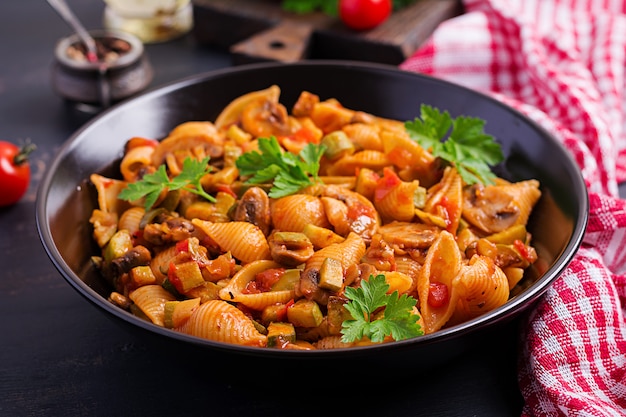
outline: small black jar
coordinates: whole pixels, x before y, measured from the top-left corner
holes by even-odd
[[[91,62],[87,59],[84,45],[76,34],[62,39],[58,42],[55,51],[55,59],[52,69],[52,85],[55,92],[66,99],[69,103],[74,104],[83,109],[89,109],[93,112],[105,109],[115,103],[131,96],[146,88],[153,79],[153,69],[145,52],[143,43],[134,35],[119,31],[103,30],[95,30],[89,32],[96,42],[99,52],[97,61]]]

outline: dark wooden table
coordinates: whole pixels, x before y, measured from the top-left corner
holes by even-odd
[[[39,146],[32,157],[33,178],[28,193],[18,205],[0,209],[0,416],[183,416],[202,415],[225,416],[359,415],[384,416],[519,416],[523,404],[516,380],[517,322],[510,323],[459,358],[440,368],[417,375],[409,381],[353,380],[348,370],[322,370],[313,378],[301,375],[289,364],[270,375],[258,375],[258,383],[239,382],[235,374],[226,379],[221,375],[180,363],[177,349],[123,329],[91,305],[67,284],[48,259],[38,237],[35,220],[35,202],[38,183],[60,147],[87,119],[76,116],[51,89],[50,70],[56,41],[71,32],[44,0],[0,1],[0,139],[17,142],[28,138]],[[191,34],[175,41],[147,46],[147,53],[156,70],[150,89],[189,75],[232,65],[228,54],[198,44]],[[103,3],[93,0],[70,0],[70,5],[89,28],[101,28]],[[402,373],[402,369],[389,371],[391,376]]]

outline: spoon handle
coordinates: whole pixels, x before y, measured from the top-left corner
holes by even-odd
[[[80,22],[64,0],[46,0],[64,20],[72,27],[86,47],[88,52],[87,56],[89,61],[94,62],[98,60],[97,55],[97,50],[95,41]]]

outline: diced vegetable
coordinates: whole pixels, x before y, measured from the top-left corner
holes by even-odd
[[[109,263],[114,259],[123,256],[127,252],[133,248],[132,238],[128,230],[123,229],[116,232],[111,238],[104,251],[105,262]]]
[[[301,270],[297,269],[287,269],[282,275],[276,283],[271,286],[271,291],[293,290],[298,283],[300,279]]]
[[[356,151],[353,143],[348,137],[345,132],[338,130],[328,134],[323,137],[321,142],[326,148],[324,155],[330,160],[334,160],[344,156],[353,154]]]
[[[288,321],[297,327],[316,327],[320,325],[323,319],[323,315],[318,304],[315,301],[306,299],[300,299],[291,306],[287,311]]]
[[[168,278],[180,293],[184,293],[191,289],[201,285],[205,282],[197,262],[193,261],[189,261],[178,264],[171,263],[168,273]]]
[[[315,248],[322,248],[334,243],[341,243],[346,239],[331,230],[326,228],[314,225],[309,223],[304,227],[303,232],[309,239],[313,244]]]
[[[137,287],[156,283],[156,278],[151,269],[150,266],[138,266],[131,269],[130,274],[131,279],[134,285]]]
[[[348,301],[343,298],[336,296],[330,296],[328,300],[327,307],[327,314],[328,326],[330,334],[337,335],[341,334],[342,323],[346,320],[352,319],[352,317],[348,310],[343,305]]]
[[[288,343],[292,343],[296,341],[296,334],[294,326],[290,323],[278,322],[273,322],[267,327],[268,332],[267,337],[267,347],[284,347]]]
[[[320,270],[320,275],[319,286],[322,288],[337,292],[342,288],[344,279],[343,272],[343,268],[341,263],[339,260],[332,258],[326,258],[322,263]]]

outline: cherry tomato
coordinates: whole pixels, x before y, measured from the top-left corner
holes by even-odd
[[[343,23],[348,27],[355,30],[366,30],[374,28],[384,22],[390,15],[392,11],[392,0],[339,0],[339,15]]]
[[[28,144],[22,147],[20,147],[12,143],[4,141],[0,141],[0,206],[8,206],[17,203],[25,193],[28,188],[30,180],[30,167],[28,159],[29,155],[36,147],[32,144]]]

